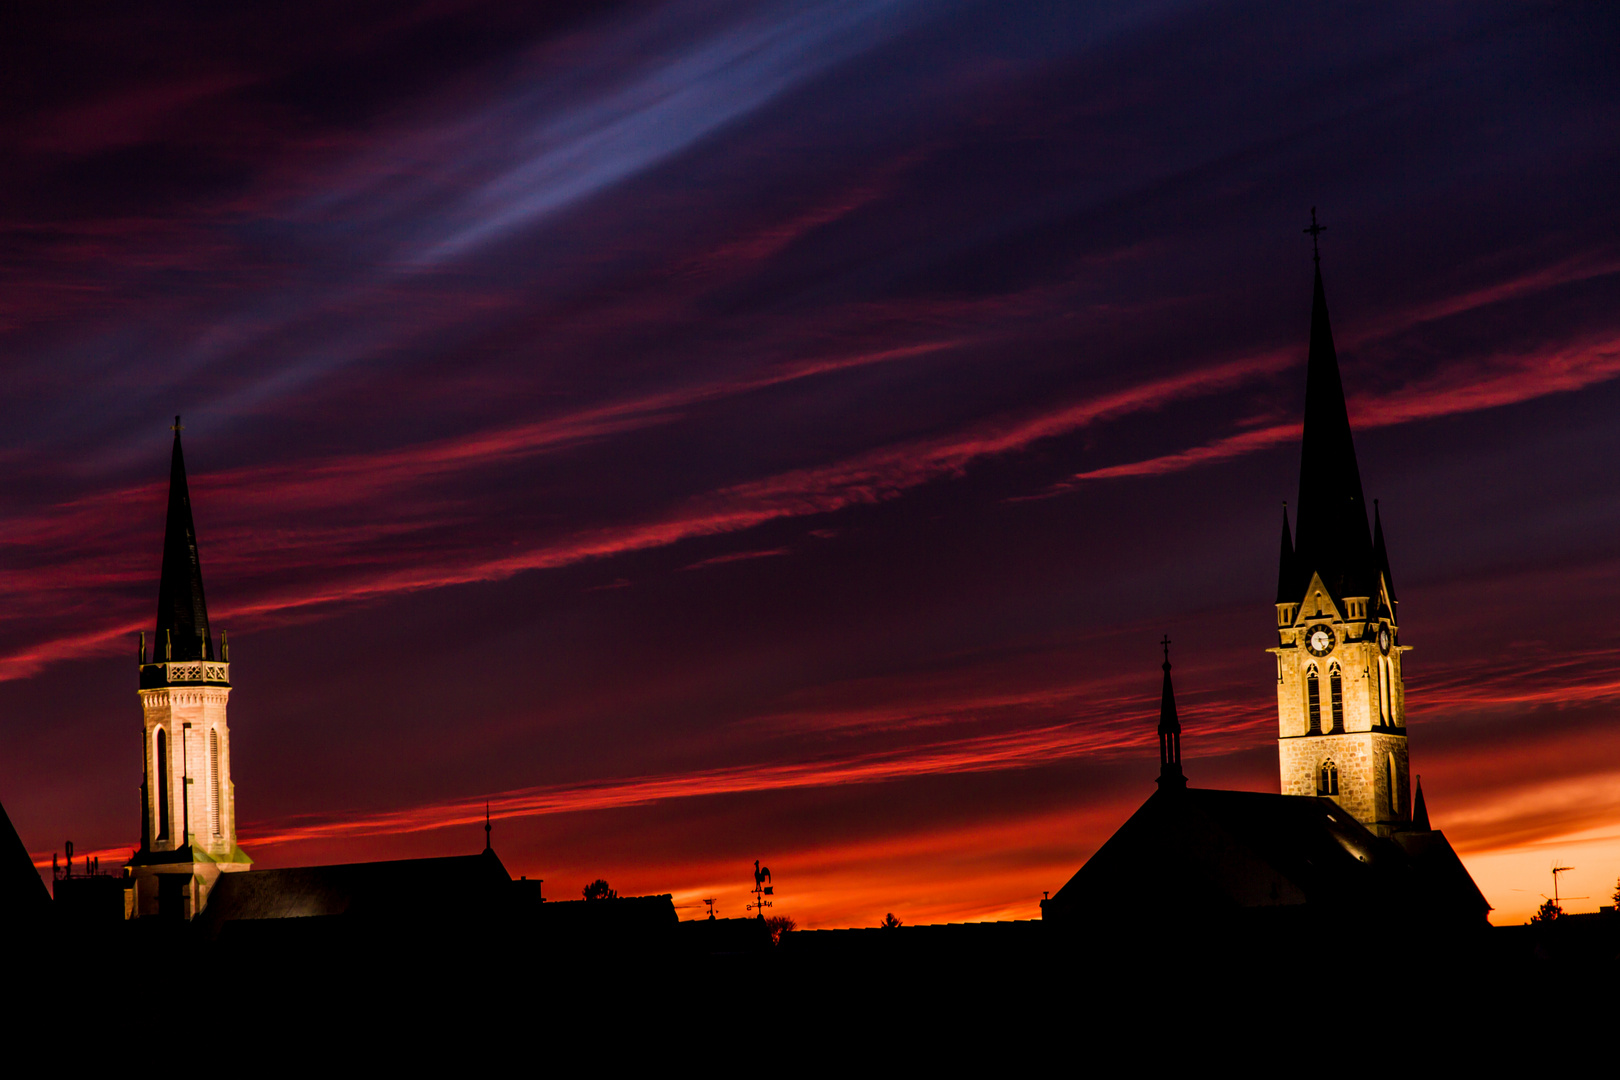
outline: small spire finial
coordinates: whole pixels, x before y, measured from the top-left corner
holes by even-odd
[[[1326,231],[1327,227],[1318,223],[1317,216],[1317,208],[1313,206],[1311,212],[1311,225],[1302,231],[1312,236],[1313,244],[1313,258],[1318,266],[1320,259],[1319,253],[1318,238],[1321,233]]]
[[[177,414],[175,417],[174,422],[171,426],[171,430],[178,435],[183,430],[183,426],[181,422],[181,416]]]
[[[492,829],[490,817],[490,805],[486,801],[486,820],[485,824],[486,840],[486,852],[492,851],[491,835]]]
[[[1158,783],[1162,790],[1179,790],[1186,788],[1186,778],[1181,765],[1180,728],[1171,680],[1171,666],[1168,656],[1170,639],[1167,633],[1160,643],[1164,651],[1163,676],[1158,734],[1161,768]]]

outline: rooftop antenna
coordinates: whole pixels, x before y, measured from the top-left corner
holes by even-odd
[[[1312,236],[1313,244],[1313,258],[1318,267],[1320,261],[1318,241],[1319,234],[1326,231],[1327,227],[1318,223],[1317,218],[1317,208],[1313,206],[1311,212],[1311,225],[1302,231]]]
[[[760,862],[756,859],[754,872],[755,884],[753,891],[754,900],[749,906],[756,910],[757,918],[763,920],[763,908],[769,906],[773,906],[773,902],[764,898],[773,895],[773,886],[766,883],[771,881],[771,873],[769,869],[761,866]]]
[[[1558,875],[1576,868],[1565,866],[1560,866],[1555,862],[1551,869],[1551,873],[1553,881],[1554,893],[1551,899],[1555,908],[1561,908],[1558,885]],[[1590,896],[1582,896],[1580,897],[1569,897],[1569,899],[1586,899]]]

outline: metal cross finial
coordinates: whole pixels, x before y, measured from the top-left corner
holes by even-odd
[[[486,801],[486,820],[485,824],[486,840],[486,850],[492,850],[491,837],[491,828],[489,803]]]
[[[1172,640],[1166,635],[1160,643],[1164,650],[1164,661],[1167,666],[1169,664],[1168,655],[1168,650]]]
[[[171,425],[171,430],[177,433],[183,431],[183,427],[181,423],[181,418],[177,413],[173,425]]]
[[[1318,264],[1320,260],[1318,242],[1318,236],[1328,228],[1318,223],[1317,218],[1316,207],[1312,206],[1311,215],[1311,225],[1302,231],[1312,236],[1313,244],[1313,257]]]

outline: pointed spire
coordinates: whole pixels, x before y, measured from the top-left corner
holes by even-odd
[[[1374,567],[1382,574],[1389,600],[1393,603],[1397,599],[1390,570],[1379,510],[1379,501],[1375,499],[1373,550]]]
[[[1294,603],[1298,601],[1296,578],[1294,563],[1294,547],[1290,530],[1286,502],[1283,503],[1277,599],[1277,604]]]
[[[1158,732],[1161,762],[1161,770],[1157,782],[1163,789],[1178,790],[1186,787],[1186,779],[1182,769],[1180,740],[1181,730],[1177,713],[1171,679],[1171,665],[1168,658],[1169,639],[1167,635],[1160,644],[1164,647],[1163,678],[1161,697],[1161,708]]]
[[[1326,302],[1320,265],[1316,265],[1308,361],[1299,494],[1295,524],[1295,580],[1291,593],[1302,593],[1312,573],[1319,573],[1335,598],[1372,595],[1372,579],[1375,574],[1365,503]]]
[[[1412,820],[1412,828],[1416,831],[1432,831],[1421,786],[1421,776],[1419,775],[1416,781]]]
[[[164,643],[164,659],[176,661],[213,659],[198,552],[181,445],[179,416],[175,417],[170,484],[159,594],[159,606],[155,639]]]

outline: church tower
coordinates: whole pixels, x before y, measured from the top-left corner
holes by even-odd
[[[142,838],[128,869],[134,881],[133,915],[190,918],[203,909],[209,890],[222,872],[248,869],[252,862],[236,843],[234,789],[230,777],[230,739],[226,716],[230,690],[228,645],[222,632],[217,648],[210,632],[180,438],[180,423],[176,416],[157,619],[150,658],[143,632],[139,648],[139,693],[143,715]]]
[[[1410,825],[1407,744],[1396,603],[1380,519],[1369,525],[1317,256],[1308,358],[1299,495],[1292,537],[1284,508],[1276,611],[1279,645],[1276,649],[1281,787],[1283,795],[1329,796],[1370,830],[1386,836]]]

